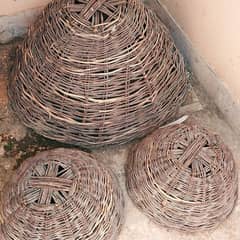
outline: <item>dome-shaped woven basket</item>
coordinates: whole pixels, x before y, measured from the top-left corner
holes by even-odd
[[[215,227],[231,213],[235,204],[237,197],[237,177],[233,157],[230,151],[218,136],[210,133],[207,130],[200,127],[191,120],[187,122],[159,129],[136,145],[130,153],[128,161],[126,165],[127,187],[129,195],[138,208],[140,209],[156,223],[166,227],[174,228],[179,230],[192,232],[210,229]]]
[[[5,188],[3,198],[2,214],[4,223],[0,228],[0,240],[32,240],[36,239],[47,240],[67,240],[71,239],[98,240],[114,240],[118,235],[122,221],[123,209],[123,198],[117,181],[111,172],[95,160],[91,155],[77,150],[58,149],[40,153],[24,162],[11,181]]]
[[[187,86],[183,60],[175,46],[167,30],[153,12],[149,10],[138,0],[55,0],[50,4],[32,27],[22,47],[18,52],[17,60],[9,88],[9,93],[13,109],[24,123],[46,137],[67,143],[79,145],[86,147],[97,147],[110,144],[123,143],[146,134],[155,127],[162,124],[175,115],[179,105],[183,102]]]

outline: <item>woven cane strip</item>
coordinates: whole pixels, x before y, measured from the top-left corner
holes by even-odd
[[[155,222],[163,226],[191,232],[214,228],[228,216],[232,211],[237,198],[237,176],[232,155],[230,151],[218,136],[210,133],[205,129],[198,126],[192,120],[184,123],[163,128],[156,131],[136,145],[129,155],[128,161],[126,165],[127,183],[127,187],[129,195],[136,205],[140,209]]]
[[[187,86],[183,60],[175,46],[167,30],[154,13],[144,7],[140,1],[130,0],[122,0],[88,1],[58,0],[49,4],[37,21],[31,28],[23,45],[19,50],[14,75],[9,86],[9,91],[12,107],[24,124],[34,129],[39,133],[52,139],[86,147],[97,147],[110,144],[124,143],[137,137],[141,137],[157,126],[162,124],[175,115],[179,105],[183,102]]]
[[[114,240],[118,235],[122,220],[123,210],[123,200],[119,185],[113,174],[99,163],[89,154],[77,150],[57,149],[40,153],[34,157],[26,160],[14,176],[10,183],[6,186],[4,191],[2,212],[4,223],[1,227],[2,235],[2,240],[26,240],[39,239],[50,240],[57,239],[62,240],[66,239],[105,240]]]

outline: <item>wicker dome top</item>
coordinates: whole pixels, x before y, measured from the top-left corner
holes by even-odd
[[[117,181],[111,172],[94,159],[91,155],[78,150],[62,149],[57,149],[40,153],[24,162],[5,189],[3,196],[2,214],[4,223],[0,228],[0,240],[25,240],[40,239],[49,240],[58,239],[64,240],[75,239],[98,240],[115,240],[120,230],[123,214],[123,198]]]
[[[46,137],[60,141],[87,147],[97,147],[110,144],[123,143],[144,135],[165,122],[175,115],[179,105],[183,102],[187,87],[183,60],[168,31],[154,13],[143,5],[140,0],[88,0],[55,0],[50,3],[36,22],[31,28],[19,52],[9,87],[9,93],[13,109],[24,123]]]
[[[228,148],[217,135],[211,133],[191,120],[182,124],[165,127],[156,131],[136,145],[129,155],[129,157],[126,167],[128,193],[137,206],[141,209],[155,222],[164,226],[174,228],[180,230],[193,232],[212,228],[216,226],[230,214],[233,208],[237,198],[237,175],[232,154]]]

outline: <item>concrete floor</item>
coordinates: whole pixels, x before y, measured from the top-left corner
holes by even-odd
[[[141,213],[132,203],[128,197],[125,189],[124,164],[127,158],[128,150],[132,144],[113,147],[106,149],[101,149],[93,152],[97,157],[111,167],[118,177],[122,188],[124,192],[126,201],[125,220],[119,239],[120,240],[158,240],[162,239],[167,240],[240,240],[240,230],[238,223],[240,216],[240,203],[238,202],[231,216],[216,229],[212,231],[202,232],[195,234],[188,234],[157,226]],[[16,167],[18,159],[23,153],[21,150],[12,151],[9,155],[7,148],[9,139],[16,139],[15,144],[25,138],[28,131],[16,118],[7,105],[8,101],[6,91],[7,79],[8,73],[7,66],[10,61],[8,56],[10,50],[14,44],[12,45],[0,46],[0,193],[4,184],[6,183]],[[189,96],[184,105],[180,110],[180,116],[184,114],[192,115],[204,126],[220,134],[233,152],[235,158],[238,171],[240,171],[240,148],[238,148],[240,141],[229,126],[211,101],[207,97],[200,87],[191,80],[193,87],[189,92]],[[32,151],[28,149],[27,151]]]

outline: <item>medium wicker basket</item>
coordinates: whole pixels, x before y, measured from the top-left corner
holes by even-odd
[[[232,211],[236,202],[238,185],[236,172],[233,157],[230,151],[227,147],[217,135],[209,133],[207,130],[200,127],[191,120],[182,124],[170,126],[157,130],[134,147],[130,153],[128,161],[126,165],[127,187],[129,195],[138,208],[140,209],[156,223],[166,227],[192,232],[210,229],[215,227],[225,219]]]
[[[24,162],[5,189],[3,197],[3,201],[2,214],[4,223],[0,228],[0,240],[32,240],[37,239],[52,240],[56,239],[61,240],[77,239],[92,240],[115,240],[119,232],[123,217],[123,198],[117,181],[111,172],[94,159],[91,155],[78,150],[64,149],[58,149],[40,153]]]
[[[63,142],[89,147],[97,147],[110,144],[123,143],[146,134],[164,123],[175,115],[179,106],[183,102],[187,87],[183,59],[176,48],[168,31],[152,11],[148,9],[138,0],[55,0],[49,4],[37,21],[31,28],[22,46],[18,51],[17,61],[9,85],[9,93],[12,107],[24,124],[49,138]]]

